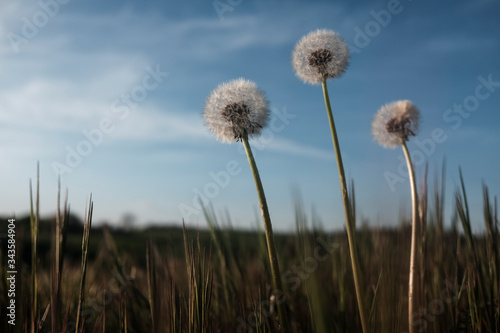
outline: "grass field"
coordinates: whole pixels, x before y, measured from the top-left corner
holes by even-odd
[[[38,219],[35,190],[32,216],[15,220],[16,255],[15,306],[15,326],[9,324],[10,284],[8,269],[8,223],[2,223],[0,306],[0,332],[278,332],[275,303],[285,301],[292,329],[296,332],[359,332],[361,328],[352,276],[346,232],[326,233],[316,221],[308,217],[301,202],[295,203],[295,232],[275,235],[284,286],[284,292],[272,292],[264,232],[233,230],[226,221],[222,227],[212,210],[207,207],[205,216],[210,228],[202,230],[184,229],[180,226],[158,227],[126,231],[121,229],[91,226],[91,204],[85,218],[73,216],[66,209],[68,203],[62,203],[55,217]],[[484,216],[469,216],[465,186],[455,192],[455,212],[450,221],[443,221],[444,201],[438,181],[436,190],[423,192],[420,198],[421,216],[418,233],[416,302],[418,311],[414,315],[416,332],[496,332],[500,329],[499,290],[500,285],[499,234],[496,199],[490,198],[486,185],[483,192]],[[408,328],[407,301],[409,244],[411,230],[409,221],[401,221],[400,228],[381,228],[357,227],[358,252],[361,261],[363,294],[369,309],[370,331],[375,332],[406,332]],[[483,218],[486,232],[482,235],[472,235],[471,223]],[[5,222],[13,217],[2,217]]]

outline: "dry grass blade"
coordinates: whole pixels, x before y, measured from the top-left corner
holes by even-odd
[[[38,235],[39,213],[39,188],[40,172],[39,163],[37,163],[37,182],[36,189],[35,208],[33,208],[33,197],[31,179],[30,182],[30,219],[31,241],[31,245],[32,249],[31,256],[32,261],[31,262],[31,332],[34,333],[37,331],[38,303],[38,296],[37,273],[37,241]]]
[[[81,278],[79,292],[79,296],[77,312],[76,319],[76,333],[78,333],[79,326],[81,314],[82,309],[84,304],[85,288],[85,284],[87,269],[88,249],[90,237],[90,231],[92,222],[93,206],[92,195],[90,195],[88,210],[84,222],[84,230],[82,242],[82,251],[81,274]],[[84,320],[82,320],[82,327],[84,323]]]
[[[170,277],[166,274],[162,265],[161,258],[157,248],[151,239],[147,242],[146,249],[146,268],[148,288],[148,297],[152,327],[152,332],[164,332],[168,322],[171,320],[175,320],[175,310],[170,312],[165,305],[171,303],[166,300],[167,297],[171,297],[167,291],[166,283],[165,281],[170,280]]]
[[[371,306],[369,315],[370,323],[370,327],[372,327],[374,332],[375,326],[376,328],[375,321],[375,313],[376,315],[375,307],[378,300],[377,297],[379,293],[379,288],[382,281],[383,274],[383,270],[381,268],[378,278],[377,283],[373,290],[373,294],[374,294]]]
[[[191,279],[191,271],[190,266],[191,268],[190,259],[190,255],[188,238],[186,226],[183,219],[182,223],[183,225],[183,241],[184,247],[185,259],[187,275],[189,282]]]
[[[418,260],[419,264],[418,275],[419,280],[418,283],[418,294],[416,298],[416,305],[422,307],[426,307],[425,296],[425,286],[424,288],[426,272],[425,261],[428,260],[426,253],[427,237],[427,231],[428,201],[428,188],[427,184],[428,174],[428,163],[426,163],[424,175],[421,185],[420,194],[420,198],[418,206],[419,210],[419,217],[418,219],[420,228],[417,235],[418,251]]]
[[[331,315],[328,310],[327,303],[324,296],[324,288],[321,284],[316,273],[319,264],[313,253],[313,247],[314,232],[309,230],[307,216],[304,211],[302,199],[297,194],[295,201],[296,231],[296,244],[301,260],[302,267],[307,262],[315,261],[316,268],[306,272],[308,273],[303,282],[305,293],[307,298],[309,314],[311,319],[311,328],[316,332],[328,332],[328,319]],[[289,313],[290,320],[293,316]]]
[[[492,322],[492,329],[497,332],[500,327],[500,297],[499,299],[500,277],[499,256],[498,231],[495,219],[495,214],[490,202],[488,187],[483,182],[483,206],[484,218],[487,232],[486,237],[486,258],[487,266],[486,270],[488,279],[488,294],[492,296],[490,299],[491,317],[494,318]],[[494,304],[496,304],[496,309],[494,305]]]
[[[51,307],[50,302],[46,307],[43,315],[39,321],[37,325],[38,332],[39,331],[41,331],[49,312]]]
[[[212,298],[213,275],[211,267],[211,249],[208,257],[208,261],[200,242],[199,234],[198,232],[196,248],[192,245],[187,244],[187,231],[184,226],[184,235],[185,245],[188,249],[188,253],[186,253],[186,258],[189,262],[188,271],[189,271],[188,288],[188,319],[187,332],[211,332],[211,319],[210,310]]]
[[[472,263],[467,265],[469,282],[471,289],[467,291],[469,295],[470,313],[471,319],[474,320],[479,330],[484,329],[491,331],[494,324],[493,319],[493,308],[490,297],[486,290],[486,286],[490,284],[486,280],[487,275],[485,274],[480,252],[476,244],[472,231],[469,209],[463,176],[461,168],[459,168],[459,172],[461,187],[461,193],[458,189],[455,194],[456,208],[458,213],[463,227],[469,250],[472,257]],[[485,307],[490,310],[484,311],[480,311],[479,307]],[[479,317],[478,312],[484,313],[484,316]],[[478,289],[478,295],[473,291]]]
[[[440,236],[442,236],[444,229],[444,201],[445,195],[446,173],[446,159],[443,159],[442,167],[441,172],[440,183],[437,176],[435,177],[434,184],[434,199],[435,219],[438,231]]]
[[[51,311],[51,327],[52,333],[60,332],[60,315],[61,297],[60,293],[61,289],[61,279],[63,266],[64,252],[67,236],[67,222],[69,218],[69,209],[67,205],[68,195],[66,190],[66,194],[64,204],[64,209],[61,213],[60,203],[61,199],[60,195],[61,189],[60,177],[58,183],[57,207],[55,224],[53,224],[52,239],[51,270],[51,292],[50,297]]]
[[[158,318],[157,318],[155,310],[156,310],[156,288],[157,290],[156,281],[156,266],[151,258],[152,254],[151,255],[152,249],[151,251],[152,244],[150,239],[147,244],[146,251],[147,276],[148,286],[148,298],[150,310],[153,332],[156,332]]]
[[[353,232],[357,231],[356,230],[356,220],[357,222],[356,213],[356,199],[355,192],[354,181],[352,178],[350,182],[350,187],[348,191],[348,197],[350,210],[352,218],[352,222]]]
[[[224,251],[221,244],[223,243],[222,234],[214,212],[212,207],[210,207],[210,211],[201,201],[200,203],[206,220],[209,227],[213,242],[214,242],[217,253],[220,263],[220,275],[222,279],[222,285],[224,297],[225,304],[227,309],[231,308],[230,304],[230,300],[229,294],[232,293],[232,289],[227,280],[230,273],[229,271],[225,254],[228,251]]]

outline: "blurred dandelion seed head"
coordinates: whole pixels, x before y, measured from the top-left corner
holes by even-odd
[[[343,41],[338,34],[333,31],[321,29],[310,33],[302,38],[296,45],[292,55],[292,63],[297,76],[305,82],[313,84],[320,83],[323,79],[327,79],[339,77],[344,73],[349,64],[350,54],[347,46]]]
[[[407,100],[401,100],[382,106],[375,116],[372,123],[372,131],[374,139],[378,141],[384,147],[396,148],[401,142],[399,140],[408,141],[410,136],[415,136],[418,131],[420,115],[419,111],[416,106]]]
[[[203,114],[207,126],[211,132],[219,141],[229,143],[241,140],[245,136],[251,137],[259,135],[261,131],[267,124],[269,117],[269,104],[265,97],[264,93],[259,89],[255,83],[241,78],[219,85],[210,95],[206,101]]]

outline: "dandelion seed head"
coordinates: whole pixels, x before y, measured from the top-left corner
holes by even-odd
[[[347,46],[337,33],[330,30],[320,29],[310,33],[302,38],[296,45],[292,55],[292,63],[297,76],[306,83],[316,84],[325,79],[340,77],[345,71],[349,64],[350,54]]]
[[[408,141],[410,136],[415,136],[418,131],[420,115],[419,111],[416,106],[407,100],[401,100],[382,106],[375,116],[372,123],[372,131],[374,139],[378,141],[384,147],[396,148],[402,142],[399,140]]]
[[[207,126],[213,135],[220,141],[229,143],[241,140],[245,136],[252,137],[260,134],[262,129],[266,126],[269,118],[269,104],[265,97],[264,93],[259,89],[255,83],[241,78],[220,85],[213,91],[207,99],[204,107],[203,114]]]

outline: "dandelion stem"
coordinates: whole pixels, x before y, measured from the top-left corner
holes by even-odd
[[[285,294],[282,284],[277,253],[276,251],[271,221],[266,199],[260,176],[251,148],[248,141],[248,136],[244,135],[241,139],[245,149],[255,182],[259,198],[261,211],[263,218],[265,229],[266,238],[274,288],[276,292]],[[279,302],[278,300],[280,295],[276,295],[278,312],[281,329],[281,332],[291,332],[286,310],[285,301]]]
[[[410,180],[412,203],[412,222],[411,245],[410,263],[409,280],[408,301],[409,329],[409,333],[413,333],[414,331],[413,326],[414,328],[413,318],[414,308],[415,266],[416,242],[416,229],[417,225],[418,213],[418,199],[417,192],[414,169],[411,161],[411,157],[405,142],[402,138],[401,143],[407,163]]]
[[[348,195],[345,174],[341,154],[340,148],[328,93],[326,79],[322,79],[322,85],[323,91],[332,137],[336,158],[338,169],[341,188],[347,227],[347,231],[351,261],[355,286],[358,305],[362,327],[364,333],[368,332],[368,320],[366,316],[363,295],[361,288],[361,271],[357,252],[355,234],[355,220],[354,222]]]

